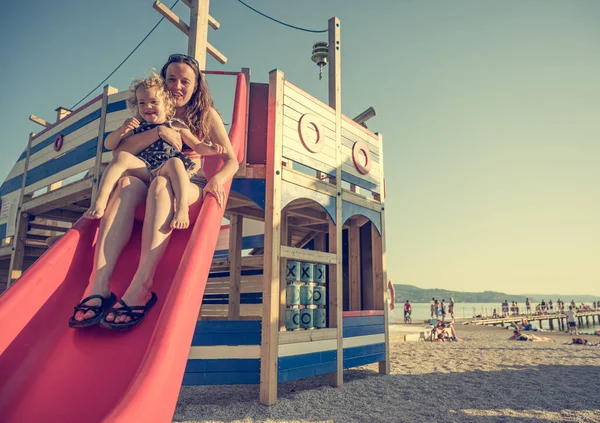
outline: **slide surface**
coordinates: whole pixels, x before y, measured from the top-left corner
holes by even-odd
[[[180,389],[196,322],[200,309],[224,210],[219,208],[215,198],[210,195],[190,210],[190,218],[197,220],[189,230],[175,232],[156,273],[152,290],[157,293],[158,302],[140,326],[130,331],[119,332],[104,330],[97,327],[76,330],[68,327],[68,320],[83,294],[92,268],[93,250],[99,222],[81,219],[20,278],[0,299],[0,419],[3,423],[140,422],[171,422]],[[138,264],[142,225],[136,221],[131,239],[122,253],[111,280],[111,289],[119,298],[125,290]],[[244,74],[238,74],[230,137],[239,161],[243,158],[247,96]],[[223,164],[220,158],[206,158],[205,171],[209,178]],[[230,183],[225,187],[229,194]]]

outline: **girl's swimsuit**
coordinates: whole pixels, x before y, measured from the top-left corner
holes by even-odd
[[[171,158],[179,158],[183,163],[187,173],[190,177],[196,173],[198,169],[198,163],[193,160],[185,154],[179,151],[159,137],[159,139],[136,155],[144,162],[150,171],[152,177],[156,176],[159,169]],[[168,126],[168,123],[158,124],[149,124],[144,122],[132,132],[136,134],[150,130],[162,125]],[[187,145],[183,145],[189,150],[191,150]]]

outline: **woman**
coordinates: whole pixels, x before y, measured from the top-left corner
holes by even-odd
[[[156,301],[156,297],[151,291],[154,273],[167,247],[172,230],[169,224],[174,214],[174,198],[172,189],[167,179],[159,176],[152,181],[149,187],[137,177],[125,176],[120,179],[101,220],[94,258],[93,268],[83,299],[75,309],[75,313],[69,322],[72,327],[86,327],[101,322],[102,326],[114,329],[126,329],[138,325]],[[225,195],[224,184],[234,176],[239,166],[221,117],[214,108],[212,99],[205,80],[199,70],[198,62],[189,56],[177,54],[171,55],[161,71],[161,76],[165,79],[167,87],[175,100],[176,116],[188,125],[199,140],[207,139],[224,147],[224,166],[201,188],[203,181],[199,175],[192,177],[188,200],[190,206],[202,199],[203,195],[211,194],[215,196],[220,207],[225,207]],[[130,285],[118,303],[112,308],[116,298],[110,293],[109,282],[122,250],[129,240],[132,232],[136,206],[146,203],[146,207],[143,225],[141,250],[139,264]],[[181,136],[177,130],[161,126],[155,129],[132,136],[122,142],[115,150],[137,154],[155,141],[159,137],[196,160],[200,158],[182,148]]]

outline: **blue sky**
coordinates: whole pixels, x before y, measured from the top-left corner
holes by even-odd
[[[600,294],[600,197],[599,193],[600,115],[600,1],[537,0],[520,1],[462,0],[418,0],[364,2],[351,0],[305,1],[248,0],[249,4],[274,17],[305,28],[326,29],[328,18],[335,15],[342,20],[342,111],[351,118],[372,105],[378,113],[369,123],[370,129],[384,134],[387,201],[388,273],[395,283],[463,290],[494,290],[516,293]],[[160,17],[149,0],[86,2],[66,0],[36,1],[7,3],[0,18],[2,69],[0,107],[3,132],[0,177],[2,181],[26,145],[28,134],[41,128],[26,119],[32,113],[53,122],[57,106],[71,107],[96,85],[132,50]],[[209,34],[209,40],[230,59],[225,67],[208,58],[207,69],[236,70],[250,66],[253,80],[266,83],[270,69],[279,68],[291,82],[326,102],[327,83],[318,79],[318,69],[310,60],[311,45],[326,35],[300,32],[270,22],[233,0],[212,1],[211,13],[223,26]],[[108,82],[121,90],[152,67],[159,68],[170,53],[186,51],[186,37],[166,20]],[[227,117],[230,113],[232,90],[230,80],[212,77],[209,81],[217,105]],[[187,8],[180,3],[173,9],[184,18]]]

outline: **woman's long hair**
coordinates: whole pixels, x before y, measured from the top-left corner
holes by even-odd
[[[205,79],[201,74],[197,64],[192,61],[188,56],[182,55],[172,55],[162,68],[161,75],[166,81],[166,72],[169,65],[173,63],[183,63],[189,66],[194,71],[196,78],[196,86],[192,95],[185,109],[185,118],[192,133],[196,134],[201,141],[208,141],[210,136],[210,108],[215,106]]]

